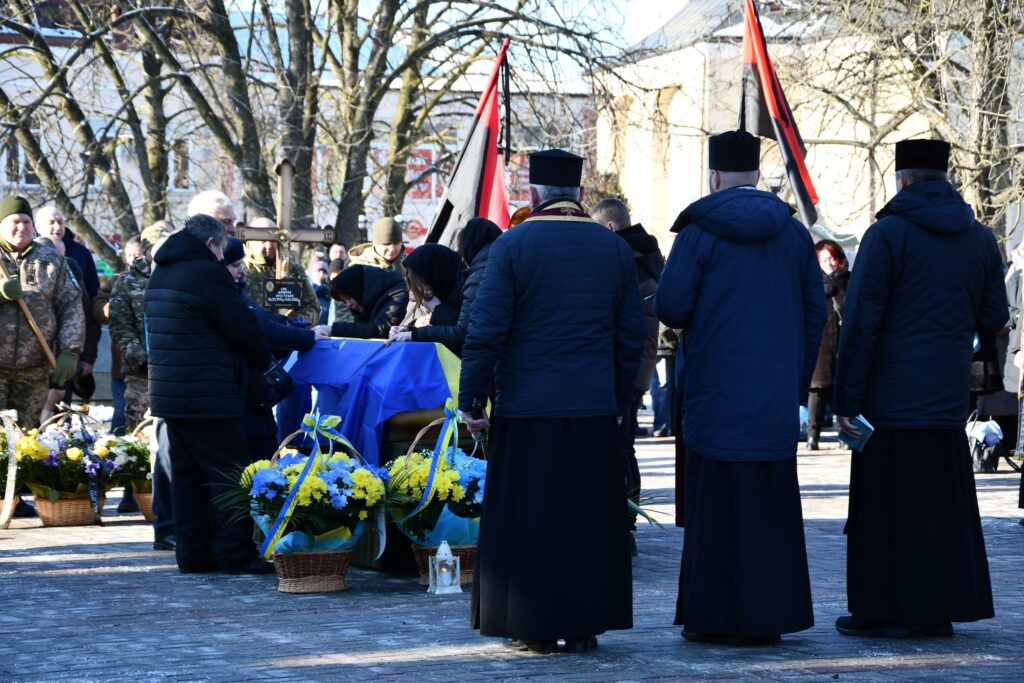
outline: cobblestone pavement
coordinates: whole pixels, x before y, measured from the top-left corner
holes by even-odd
[[[640,555],[634,563],[635,629],[601,636],[599,650],[586,655],[539,656],[509,651],[494,639],[482,638],[468,628],[469,596],[429,597],[413,580],[392,578],[364,570],[351,570],[346,593],[306,596],[277,593],[273,576],[245,577],[179,575],[170,553],[151,551],[151,532],[140,517],[114,514],[117,498],[108,499],[106,527],[42,528],[37,520],[17,520],[0,538],[0,680],[150,681],[325,680],[717,680],[1023,680],[1024,671],[1024,593],[1020,574],[1024,568],[1024,527],[1017,525],[1017,474],[1005,472],[977,477],[998,617],[958,627],[954,639],[910,641],[863,640],[838,636],[832,625],[845,611],[845,543],[841,531],[845,519],[849,456],[832,439],[819,454],[801,453],[799,460],[817,626],[771,647],[732,648],[686,643],[672,625],[682,534],[666,517],[666,528],[645,526],[637,533]],[[674,464],[670,439],[646,439],[640,447],[645,489],[671,499]]]

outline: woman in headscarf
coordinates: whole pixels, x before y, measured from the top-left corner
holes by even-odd
[[[469,221],[459,237],[460,255],[438,245],[424,245],[413,252],[405,261],[411,287],[415,295],[414,278],[426,283],[437,300],[431,316],[430,326],[414,328],[406,332],[397,332],[391,336],[397,341],[427,341],[443,343],[456,354],[460,354],[469,326],[471,305],[484,274],[491,243],[502,234],[497,225],[485,218],[477,217]],[[450,276],[440,277],[444,273],[458,273],[457,288],[448,290]],[[463,264],[469,267],[468,272],[463,268]]]
[[[408,304],[409,294],[403,277],[399,273],[365,265],[354,265],[344,270],[333,279],[330,285],[332,298],[344,304],[354,316],[355,321],[337,321],[330,326],[330,336],[369,339],[386,339],[391,328],[402,320]]]

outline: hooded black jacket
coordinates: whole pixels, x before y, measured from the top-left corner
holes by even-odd
[[[836,414],[849,417],[863,414],[874,427],[889,429],[963,429],[968,413],[973,336],[977,333],[994,333],[1009,319],[1000,253],[991,231],[974,219],[973,212],[947,181],[929,181],[912,184],[895,196],[877,215],[879,220],[864,234],[853,269],[844,307],[836,374]]]
[[[146,306],[149,386],[152,412],[155,416],[172,419],[206,419],[243,418],[250,373],[264,370],[271,362],[271,354],[258,321],[238,292],[227,270],[201,241],[184,230],[170,236],[154,257],[155,267],[150,277],[145,296]]]
[[[82,270],[84,288],[91,298],[95,297],[100,287],[98,272],[92,254],[87,247],[75,240],[75,236],[70,228],[65,227],[65,231],[62,240],[65,246],[65,256],[76,261]]]
[[[706,457],[730,461],[773,461],[795,457],[799,430],[799,405],[810,384],[826,316],[820,269],[809,232],[792,215],[792,209],[774,195],[747,186],[719,191],[691,204],[680,216],[672,230],[682,230],[676,238],[657,288],[655,307],[659,320],[672,329],[683,329],[683,428],[686,446]]]
[[[637,378],[636,389],[644,392],[649,389],[657,362],[659,334],[659,323],[654,310],[653,297],[665,263],[656,239],[645,230],[641,224],[636,224],[615,233],[625,240],[632,250],[637,272],[638,286],[643,305],[646,335],[643,354]]]
[[[387,339],[392,326],[399,324],[404,316],[408,305],[409,295],[403,276],[397,272],[385,270],[373,266],[355,265],[348,269],[363,268],[361,292],[349,294],[364,307],[361,313],[352,312],[356,320],[336,322],[331,326],[331,336],[365,339]]]

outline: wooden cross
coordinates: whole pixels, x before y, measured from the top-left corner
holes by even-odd
[[[273,282],[276,290],[268,293],[267,302],[277,304],[280,310],[297,308],[300,304],[302,293],[302,283],[288,278],[288,267],[292,259],[291,246],[292,242],[331,245],[335,240],[335,231],[331,229],[311,229],[307,228],[293,229],[292,224],[292,190],[294,179],[295,167],[286,157],[276,166],[275,171],[278,177],[276,207],[276,218],[277,228],[243,227],[238,229],[238,238],[244,242],[251,241],[272,241],[277,243],[276,278]]]

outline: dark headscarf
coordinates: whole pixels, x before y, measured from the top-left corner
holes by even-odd
[[[406,270],[412,270],[427,284],[431,287],[435,296],[443,301],[447,300],[460,281],[463,268],[462,260],[457,253],[445,246],[431,243],[419,247],[406,257],[403,263]]]
[[[499,227],[491,221],[482,217],[474,217],[468,221],[462,233],[460,247],[463,260],[467,265],[471,265],[474,259],[484,247],[495,241],[502,233]]]
[[[367,305],[363,300],[364,292],[364,277],[367,266],[361,265],[353,265],[340,273],[331,280],[330,285],[332,295],[336,296],[342,294],[350,297],[362,305]]]

